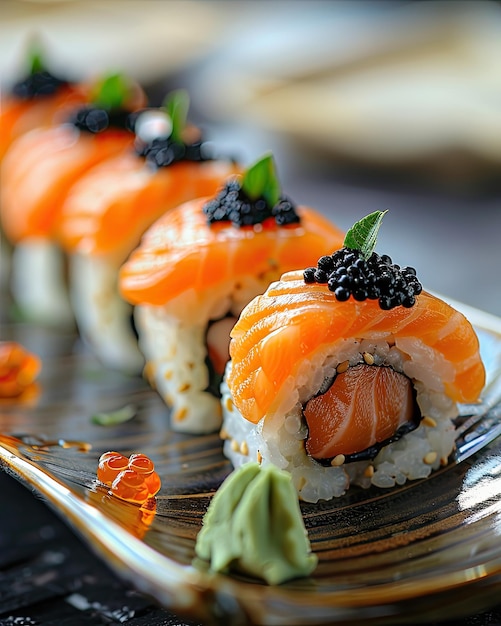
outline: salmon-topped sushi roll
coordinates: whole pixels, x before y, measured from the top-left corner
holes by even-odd
[[[246,306],[231,333],[230,360],[222,387],[224,418],[223,426],[224,450],[235,466],[251,461],[275,464],[290,472],[302,500],[313,501],[341,496],[351,484],[385,487],[428,476],[432,470],[447,462],[454,446],[455,431],[452,419],[458,415],[457,403],[478,401],[485,382],[485,373],[479,352],[479,341],[468,319],[441,299],[424,291],[413,268],[395,266],[387,255],[379,256],[366,241],[366,233],[375,245],[375,234],[384,213],[374,212],[348,232],[343,249],[320,257],[316,267],[287,273]]]
[[[95,165],[132,147],[134,136],[127,125],[129,113],[145,105],[145,94],[137,84],[120,75],[111,75],[98,80],[89,91],[90,101],[84,106],[74,109],[65,123],[50,127],[31,130],[14,141],[8,150],[1,165],[0,214],[5,234],[14,247],[11,274],[11,289],[14,300],[24,315],[41,322],[57,324],[73,320],[65,286],[63,257],[57,240],[60,215],[64,201],[72,185]]]
[[[311,254],[320,249],[326,252],[341,247],[343,236],[339,229],[316,211],[305,206],[296,207],[281,193],[272,156],[267,155],[238,176],[231,176],[218,194],[180,205],[154,223],[120,271],[120,289],[124,298],[134,305],[140,346],[146,358],[145,374],[171,409],[171,428],[185,432],[208,432],[216,430],[221,424],[219,384],[228,358],[229,331],[243,307],[285,271],[313,262]]]
[[[174,207],[191,199],[215,194],[229,176],[236,174],[241,170],[231,159],[217,158],[197,128],[187,124],[189,98],[186,91],[178,90],[168,95],[162,108],[146,110],[138,115],[134,123],[135,149],[106,161],[83,176],[72,188],[63,206],[59,226],[60,241],[69,256],[70,276],[70,293],[78,328],[97,356],[106,366],[132,373],[141,373],[144,363],[131,322],[132,307],[118,293],[118,271],[132,250],[138,246],[142,235],[155,220]]]
[[[72,108],[88,99],[86,86],[52,74],[46,67],[40,46],[34,42],[28,48],[26,74],[12,85],[6,87],[0,91],[0,163],[13,141],[23,134],[35,128],[48,127],[64,119],[66,113]],[[8,286],[11,246],[0,227],[0,285]]]
[[[23,134],[35,128],[48,127],[63,121],[67,113],[77,105],[85,103],[88,99],[87,86],[53,74],[47,69],[41,48],[36,41],[29,46],[27,57],[27,70],[26,75],[2,91],[0,98],[0,162],[13,141]]]

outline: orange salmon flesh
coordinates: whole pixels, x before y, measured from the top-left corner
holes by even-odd
[[[236,227],[229,222],[219,222],[209,226],[202,206],[211,198],[207,197],[188,202],[170,211],[155,222],[145,234],[140,245],[131,255],[120,271],[120,288],[123,298],[133,304],[163,305],[170,300],[190,289],[200,292],[243,276],[267,276],[273,281],[286,271],[314,263],[318,260],[319,255],[332,253],[343,245],[344,234],[321,214],[308,207],[298,207],[297,211],[301,219],[301,223],[278,227],[272,219],[268,219],[258,228],[250,226]]]
[[[63,206],[59,226],[59,232],[62,246],[70,253],[101,254],[114,253],[123,260],[140,242],[142,234],[155,220],[178,205],[191,199],[216,193],[227,178],[238,173],[241,168],[229,162],[219,161],[191,162],[181,161],[157,170],[150,169],[142,158],[131,152],[109,160],[93,168],[73,186]]]
[[[326,459],[335,457],[340,454],[347,455],[363,451],[394,436],[400,427],[412,423],[415,415],[415,405],[413,389],[410,379],[388,367],[371,365],[357,365],[337,375],[334,381],[326,392],[309,400],[304,409],[304,414],[308,427],[307,452],[316,459]]]
[[[443,381],[444,393],[455,402],[476,402],[485,384],[485,370],[479,354],[479,342],[474,330],[468,320],[444,301],[424,291],[416,299],[416,304],[410,308],[398,307],[384,312],[374,300],[338,302],[326,285],[304,283],[302,270],[284,274],[280,281],[272,284],[263,295],[252,300],[242,313],[231,334],[230,352],[232,360],[232,369],[227,381],[236,407],[247,420],[256,423],[262,418],[274,414],[284,399],[284,394],[290,394],[300,366],[306,360],[310,361],[340,340],[348,338],[385,340],[392,344],[408,345],[410,340],[419,340],[419,344],[430,356],[430,368],[434,361],[445,366],[451,374]]]

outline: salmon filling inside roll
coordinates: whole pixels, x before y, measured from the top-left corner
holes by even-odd
[[[420,415],[412,382],[408,377],[386,366],[359,364],[337,374],[325,392],[317,394],[304,405],[303,412],[308,428],[308,436],[305,443],[307,453],[316,460],[332,462],[335,457],[342,454],[343,462],[374,458],[382,447],[396,440],[419,425]]]

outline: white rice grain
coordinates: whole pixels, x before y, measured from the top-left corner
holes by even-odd
[[[222,384],[223,428],[230,438],[240,442],[245,440],[248,453],[243,455],[240,448],[234,451],[226,440],[223,451],[235,467],[259,457],[263,464],[272,463],[289,472],[300,498],[308,502],[331,499],[343,495],[351,484],[367,488],[372,485],[386,489],[409,481],[427,477],[440,466],[442,460],[448,458],[454,447],[455,433],[451,418],[457,414],[457,407],[444,393],[440,369],[448,370],[438,358],[422,362],[428,351],[418,349],[414,355],[378,338],[359,340],[353,338],[341,340],[319,352],[312,360],[300,364],[294,384],[288,381],[286,391],[280,389],[280,394],[286,397],[273,415],[268,415],[255,425],[244,419],[233,404],[226,380],[232,362],[227,365],[226,375]],[[377,365],[390,365],[398,372],[405,373],[412,371],[430,381],[431,392],[422,381],[414,381],[417,399],[422,415],[434,418],[422,421],[418,428],[383,448],[373,460],[349,462],[333,467],[327,467],[316,461],[306,453],[307,426],[302,414],[302,405],[320,390],[324,380],[331,381],[337,365],[346,361],[352,366],[365,361],[364,354],[370,354]],[[403,343],[407,351],[411,344]]]

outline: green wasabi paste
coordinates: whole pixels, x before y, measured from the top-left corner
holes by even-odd
[[[248,463],[231,473],[222,484],[212,500],[205,515],[202,528],[198,536],[195,550],[198,557],[210,563],[211,570],[226,573],[233,571],[244,573],[264,580],[269,584],[279,584],[291,579],[310,575],[317,565],[317,557],[312,553],[299,505],[298,498],[289,474],[271,465],[263,467],[257,463]]]

